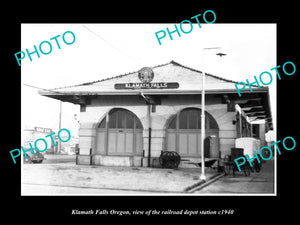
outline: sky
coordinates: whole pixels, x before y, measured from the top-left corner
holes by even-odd
[[[275,72],[269,70],[276,66],[276,24],[202,24],[200,29],[197,23],[193,23],[193,30],[189,33],[185,34],[180,31],[181,38],[176,33],[172,33],[173,41],[167,36],[161,40],[160,46],[154,34],[161,30],[174,30],[174,24],[94,24],[39,24],[21,24],[21,51],[34,52],[34,45],[38,48],[41,42],[48,41],[52,44],[52,52],[47,55],[40,54],[40,59],[35,53],[31,55],[32,61],[26,56],[21,62],[22,89],[21,108],[22,129],[26,128],[41,127],[50,128],[58,132],[59,101],[38,94],[38,88],[48,89],[79,84],[136,71],[146,66],[150,67],[167,63],[173,60],[181,64],[198,70],[203,71],[202,48],[221,47],[221,51],[227,55],[223,58],[215,55],[219,50],[206,51],[204,60],[205,72],[238,82],[249,80],[254,82],[254,76],[258,77],[264,70],[271,73],[275,79]],[[78,136],[80,116],[79,105],[62,102],[62,127],[69,129],[72,135]],[[276,120],[276,79],[269,85],[271,108],[274,124]],[[68,45],[63,42],[62,37],[66,31],[72,31],[76,38],[74,44]],[[54,40],[49,39],[59,35],[57,39],[61,48],[59,50]],[[67,42],[73,41],[69,33],[65,37]],[[47,44],[42,44],[45,52],[49,51]],[[183,27],[184,30],[189,30],[189,27]],[[178,29],[181,21],[177,22]]]

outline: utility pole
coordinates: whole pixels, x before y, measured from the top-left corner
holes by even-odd
[[[60,101],[59,114],[59,130],[61,130],[61,124],[62,110],[62,101]],[[61,143],[62,142],[58,141],[58,152],[60,155],[61,151]]]
[[[205,172],[205,168],[204,149],[205,129],[205,73],[204,66],[205,50],[221,49],[221,47],[212,47],[210,48],[203,48],[202,53],[202,76],[202,91],[201,98],[202,96],[201,107],[201,172],[200,179],[205,180],[206,180]],[[220,53],[215,54],[221,57],[227,55],[225,54],[220,52]]]

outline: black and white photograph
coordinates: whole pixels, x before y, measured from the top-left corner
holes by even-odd
[[[276,72],[272,68],[276,67],[276,24],[202,24],[200,29],[197,23],[187,22],[175,24],[22,24],[22,50],[26,53],[20,53],[22,68],[22,145],[26,153],[22,154],[22,195],[276,195],[276,149],[272,144],[276,139]],[[160,33],[156,37],[155,32],[166,33],[164,39]],[[286,65],[289,73],[293,65]],[[35,156],[31,146],[37,147]],[[64,131],[57,133],[62,129],[67,129],[69,133]]]
[[[59,4],[53,3],[35,5],[28,2],[9,8],[5,18],[4,42],[3,96],[2,110],[4,123],[2,184],[5,196],[3,218],[20,218],[26,223],[89,223],[93,220],[97,223],[114,222],[115,217],[125,224],[125,219],[169,223],[182,217],[184,223],[204,223],[215,224],[215,218],[223,223],[262,223],[283,218],[291,221],[297,214],[297,207],[291,204],[297,201],[298,154],[296,145],[298,129],[297,104],[297,81],[296,6],[288,2],[265,4],[252,2],[246,3],[224,2],[223,6],[216,2],[159,2],[114,2],[112,7],[108,2],[87,2]]]

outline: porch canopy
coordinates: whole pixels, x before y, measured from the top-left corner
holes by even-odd
[[[142,92],[143,95],[148,97],[150,101],[154,104],[165,95],[201,95],[202,81],[202,72],[182,65],[176,62],[172,61],[158,66],[151,67],[154,73],[154,77],[152,81],[158,84],[157,88],[117,88],[116,84],[136,84],[141,83],[138,76],[139,71],[133,72],[82,84],[39,91],[42,96],[50,97],[59,100],[82,105],[88,105],[93,96],[102,96],[135,95],[140,96]],[[241,92],[242,96],[239,97],[235,87],[237,82],[206,73],[205,91],[207,95],[221,95],[225,103],[227,103],[229,108],[234,108],[235,104],[239,105],[244,113],[251,121],[260,120],[265,120],[267,126],[266,132],[273,128],[270,106],[269,90],[268,87],[261,86],[260,88],[255,85],[251,86],[252,91],[247,87]],[[173,87],[169,88],[160,88],[159,84],[163,86],[167,83],[173,83]],[[175,81],[179,85],[174,85]]]

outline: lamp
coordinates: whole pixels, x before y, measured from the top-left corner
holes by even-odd
[[[202,65],[203,69],[202,78],[202,91],[201,111],[201,166],[201,172],[200,179],[205,180],[206,180],[205,171],[205,165],[204,152],[204,148],[205,130],[205,79],[204,60],[204,54],[205,50],[221,49],[221,47],[213,47],[209,48],[203,48],[202,53]],[[221,57],[227,55],[225,54],[220,52],[215,55],[217,55]]]

